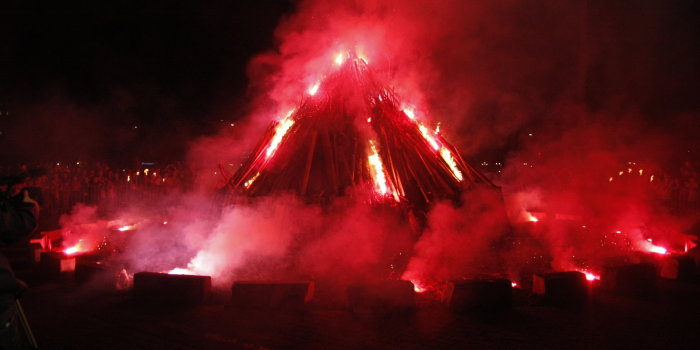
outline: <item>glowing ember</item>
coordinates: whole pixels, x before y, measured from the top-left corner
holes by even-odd
[[[511,282],[511,287],[514,288],[518,287],[519,286],[518,283],[514,282]]]
[[[289,117],[293,112],[292,109],[287,115],[281,122],[279,122],[275,128],[275,133],[266,151],[266,159],[269,159],[274,153],[278,147],[283,138],[294,123],[294,120]]]
[[[308,92],[308,94],[313,96],[314,95],[318,92],[320,85],[320,81],[317,81],[314,85],[309,88],[307,92]]]
[[[443,147],[442,147],[440,151],[440,154],[443,159],[448,165],[453,175],[458,181],[462,181],[463,179],[463,175],[462,173],[457,166],[457,164],[451,153],[447,148]]]
[[[116,229],[121,232],[134,230],[136,227],[136,225],[134,224],[132,225],[125,225],[118,228]]]
[[[386,195],[389,191],[386,177],[384,171],[383,163],[378,153],[377,149],[373,140],[369,140],[372,153],[368,156],[368,160],[372,174],[375,184],[377,192],[382,195]]]

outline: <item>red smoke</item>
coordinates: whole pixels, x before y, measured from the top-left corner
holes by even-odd
[[[205,191],[183,197],[172,212],[179,222],[168,228],[156,227],[131,240],[127,254],[133,268],[166,271],[176,267],[213,275],[220,284],[236,278],[323,278],[346,281],[383,275],[398,277],[405,264],[404,278],[424,283],[491,273],[506,273],[515,279],[534,255],[549,257],[543,269],[596,269],[608,256],[630,253],[649,239],[670,249],[684,242],[698,218],[697,211],[672,205],[680,195],[687,204],[697,203],[697,164],[692,155],[697,152],[697,126],[690,111],[676,110],[660,113],[663,104],[634,102],[650,92],[632,83],[657,79],[653,73],[625,68],[638,63],[663,71],[668,68],[654,65],[656,55],[652,49],[646,56],[635,55],[643,48],[609,45],[602,38],[621,41],[644,24],[630,23],[630,30],[597,28],[596,11],[607,11],[606,5],[594,2],[585,6],[576,1],[498,2],[449,0],[439,1],[351,1],[300,1],[297,12],[282,20],[276,33],[277,47],[254,58],[249,65],[251,112],[244,124],[192,144],[189,160],[205,189],[216,187],[241,164],[270,121],[285,115],[332,66],[339,52],[355,51],[428,122],[439,122],[447,137],[472,159],[499,152],[508,154],[500,173],[492,174],[502,186],[511,221],[518,226],[510,236],[503,234],[505,224],[499,199],[476,190],[465,192],[460,204],[435,202],[425,218],[425,232],[411,232],[408,218],[389,210],[373,207],[348,195],[325,207],[311,206],[285,194],[224,208],[221,215],[208,213],[210,194]],[[601,240],[614,241],[618,230],[632,243],[629,248],[601,249]],[[520,217],[527,217],[526,229],[519,226]],[[659,21],[669,15],[661,10]]]

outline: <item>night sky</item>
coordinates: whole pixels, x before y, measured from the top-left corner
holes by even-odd
[[[188,142],[199,136],[211,134],[248,114],[254,94],[249,91],[249,62],[255,55],[278,48],[275,30],[280,20],[295,13],[294,1],[270,0],[266,1],[146,1],[142,2],[96,1],[79,4],[16,2],[3,8],[0,29],[0,155],[5,162],[99,160],[118,163],[146,160],[173,161],[181,158],[188,150]],[[503,21],[504,31],[485,31],[475,55],[466,71],[483,72],[482,79],[498,91],[491,95],[520,95],[525,101],[534,96],[554,105],[563,86],[576,86],[575,80],[583,81],[583,103],[589,112],[638,110],[641,117],[664,128],[667,114],[686,115],[682,125],[693,126],[700,106],[697,93],[700,89],[700,38],[698,4],[693,1],[617,1],[589,0],[585,27],[575,23],[567,30],[546,27],[551,23],[558,23],[557,1],[540,1],[534,6],[507,2],[494,21]],[[501,100],[474,99],[467,116],[485,123],[465,123],[459,133],[483,131],[495,124],[507,125],[511,112],[499,112]],[[518,146],[521,131],[543,122],[535,116],[500,134],[486,134],[488,139],[504,139],[486,151],[499,155]],[[573,68],[560,58],[572,53],[584,58],[577,64],[586,65],[584,78],[572,76]],[[450,77],[464,65],[452,63],[436,76]],[[580,29],[588,49],[577,49]],[[429,53],[439,62],[439,53]],[[454,78],[456,89],[461,82]],[[439,107],[441,101],[430,100]]]
[[[214,131],[222,119],[238,118],[246,96],[246,63],[257,53],[274,48],[274,29],[281,16],[292,9],[293,5],[286,1],[220,1],[203,4],[197,1],[146,1],[142,2],[98,1],[70,5],[63,2],[43,4],[20,1],[2,11],[0,64],[0,129],[5,146],[2,153],[5,160],[61,158],[110,158],[121,161],[131,159],[119,153],[137,151],[144,158],[183,154],[188,138]]]

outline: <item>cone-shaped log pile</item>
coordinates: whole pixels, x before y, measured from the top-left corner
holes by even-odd
[[[399,100],[392,90],[376,81],[363,58],[349,56],[337,70],[309,90],[309,95],[280,121],[271,126],[252,155],[232,177],[228,185],[237,193],[258,196],[282,193],[294,193],[310,202],[326,203],[335,197],[346,195],[347,190],[356,186],[371,186],[376,201],[403,202],[416,209],[426,209],[430,202],[439,199],[458,199],[461,192],[476,184],[496,189],[490,181],[463,160],[456,149],[437,132],[429,129],[414,118],[412,111],[402,109]]]

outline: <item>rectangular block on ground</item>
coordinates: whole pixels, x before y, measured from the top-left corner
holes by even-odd
[[[603,287],[608,290],[618,294],[631,295],[646,295],[652,293],[656,290],[656,269],[653,263],[643,262],[645,263],[633,263],[606,267],[601,279]]]
[[[161,303],[190,305],[188,304],[200,304],[207,300],[211,291],[211,276],[189,275],[180,275],[163,273],[147,272],[134,273],[133,284],[133,288],[134,294],[137,298]]]
[[[698,274],[697,267],[693,257],[685,255],[681,255],[677,256],[671,256],[663,259],[660,265],[659,276],[668,279],[688,281],[698,279]]]
[[[231,304],[234,308],[251,310],[255,309],[276,310],[300,309],[313,298],[315,285],[310,281],[237,281],[232,284]]]
[[[383,281],[363,284],[357,284],[349,286],[347,290],[348,303],[350,308],[354,311],[363,311],[384,312],[403,311],[410,310],[415,308],[415,294],[414,285],[410,281],[396,280]]]
[[[451,310],[456,311],[479,310],[505,310],[511,308],[512,304],[512,288],[511,281],[504,279],[471,279],[467,280],[454,280],[449,282],[444,296],[443,300]]]
[[[577,271],[567,271],[565,272],[559,272],[536,274],[533,277],[533,283],[532,292],[541,297],[544,303],[565,306],[570,305],[582,305],[588,298],[588,284],[586,280],[585,274]]]
[[[75,257],[70,257],[60,252],[42,252],[40,255],[40,270],[47,278],[58,278],[65,277],[72,274],[75,271],[76,261]]]

